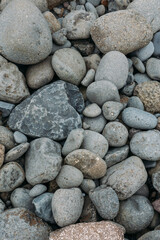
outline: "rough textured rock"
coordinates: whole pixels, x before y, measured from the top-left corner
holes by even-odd
[[[121,52],[127,54],[145,46],[150,42],[153,36],[152,30],[150,25],[143,16],[138,13],[131,10],[128,11],[124,10],[112,12],[102,16],[95,21],[91,29],[91,35],[93,40],[102,53],[107,53],[107,52],[116,50]]]
[[[160,171],[153,173],[152,176],[152,183],[154,188],[159,192],[160,192],[160,180],[159,182],[160,178]]]
[[[140,240],[151,240],[151,239],[155,240],[159,240],[160,232],[160,230],[153,230],[155,231],[151,231],[146,233],[139,238],[137,239]]]
[[[15,107],[10,116],[8,123],[11,129],[18,130],[23,133],[30,136],[37,137],[48,137],[54,140],[61,140],[67,137],[69,133],[72,129],[79,128],[81,127],[81,119],[79,115],[76,110],[81,112],[84,107],[84,103],[83,98],[77,87],[71,84],[61,81],[57,81],[38,90],[28,98],[20,104]]]
[[[2,165],[3,165],[5,153],[5,149],[4,145],[0,144],[0,169]]]
[[[87,194],[84,198],[84,204],[83,208],[79,221],[79,222],[83,223],[82,222],[88,223],[86,222],[97,222],[98,218],[97,220],[97,212],[95,207],[90,199],[88,195]]]
[[[23,156],[26,151],[27,151],[29,147],[29,143],[23,143],[13,148],[9,151],[6,153],[5,158],[5,162],[8,162],[16,160],[22,156]]]
[[[129,151],[129,147],[130,146],[126,145],[125,146],[117,148],[114,148],[108,151],[107,155],[105,157],[105,161],[107,165],[107,167],[111,167],[111,166],[115,165],[115,164],[120,162],[127,158]]]

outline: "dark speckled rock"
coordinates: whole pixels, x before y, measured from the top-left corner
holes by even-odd
[[[71,130],[77,128],[82,128],[80,115],[76,112],[82,112],[84,106],[84,102],[83,98],[81,94],[76,86],[59,80],[40,89],[21,103],[17,105],[10,115],[8,123],[10,128],[13,130],[18,130],[23,133],[29,136],[34,137],[48,137],[54,140],[61,140],[66,138]]]

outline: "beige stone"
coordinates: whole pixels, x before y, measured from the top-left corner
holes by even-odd
[[[92,54],[86,57],[84,57],[84,60],[86,64],[87,70],[92,69],[94,69],[96,71],[100,62],[101,59],[99,55],[97,54]]]
[[[61,29],[61,27],[60,23],[56,18],[50,11],[47,11],[43,13],[43,15],[48,23],[49,27],[51,31],[51,33],[55,32]]]
[[[1,144],[0,145],[0,167],[3,165],[5,152],[5,146]]]

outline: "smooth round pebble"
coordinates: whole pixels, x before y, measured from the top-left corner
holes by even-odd
[[[17,160],[19,158],[25,154],[25,153],[28,149],[30,145],[29,143],[22,143],[17,146],[8,151],[5,156],[5,162],[9,162]]]
[[[83,111],[83,115],[87,117],[96,117],[100,115],[101,113],[101,108],[95,103],[88,105]]]
[[[160,46],[159,48],[160,40],[160,32],[159,32],[155,33],[155,34],[153,38],[154,51],[153,55],[156,57],[159,57],[160,55]]]
[[[137,108],[143,110],[144,110],[144,106],[142,102],[139,97],[135,96],[133,96],[129,98],[127,105],[129,107]]]
[[[155,46],[154,45],[151,41],[149,44],[148,44],[144,47],[137,50],[132,54],[134,54],[143,62],[150,58],[152,55],[154,51]]]
[[[160,60],[155,58],[151,58],[147,61],[146,66],[146,71],[150,78],[154,80],[160,80],[160,69],[159,71],[160,67]]]
[[[97,6],[96,9],[98,15],[101,16],[105,14],[105,7],[102,3],[101,5]]]
[[[96,132],[101,133],[105,126],[107,122],[103,115],[99,115],[98,117],[94,118],[90,118],[84,117],[83,120],[83,124],[87,124],[89,126],[89,130],[95,131]]]
[[[30,197],[36,197],[42,194],[47,191],[47,187],[45,185],[41,184],[38,184],[34,186],[29,192]]]
[[[27,142],[27,137],[22,133],[18,131],[15,131],[13,135],[15,142],[19,144]]]
[[[89,191],[95,189],[96,187],[96,186],[95,182],[91,179],[83,179],[83,180],[80,186],[83,191],[88,194],[89,194]]]
[[[160,232],[160,230],[153,230],[155,231],[151,231],[146,233],[139,238],[137,239],[140,240],[159,240]]]
[[[93,81],[95,76],[95,70],[93,69],[89,69],[86,75],[83,79],[81,83],[81,85],[86,86],[84,87],[88,87]]]
[[[93,5],[92,3],[88,2],[85,4],[86,11],[89,12],[93,13],[96,17],[97,19],[98,17],[98,15],[96,9]]]
[[[102,108],[103,114],[106,119],[111,121],[116,119],[120,113],[123,108],[124,107],[122,103],[111,101],[107,101],[107,102],[103,104]]]
[[[134,79],[137,84],[139,84],[145,82],[151,81],[151,80],[148,76],[147,74],[136,73],[134,76],[135,79]]]
[[[145,67],[141,60],[137,57],[132,57],[131,59],[133,63],[133,66],[141,73],[145,73]]]
[[[15,145],[13,134],[13,132],[7,128],[3,126],[0,126],[0,143],[5,146],[6,150],[8,150],[12,149]]]
[[[29,194],[29,190],[24,188],[16,188],[11,194],[11,195],[10,199],[12,204],[14,208],[18,208],[20,207],[25,208],[31,211],[34,211],[34,205],[32,204],[33,196],[32,198]]]

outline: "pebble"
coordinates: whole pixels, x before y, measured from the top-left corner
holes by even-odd
[[[80,223],[85,222],[85,223],[92,222],[97,222],[98,218],[97,217],[97,212],[95,207],[91,201],[89,197],[89,196],[86,195],[84,198],[84,204],[83,208],[79,221]]]
[[[0,170],[0,192],[8,192],[12,191],[23,183],[25,179],[25,175],[24,171],[20,165],[18,163],[14,162],[10,162],[2,166],[2,168]]]
[[[151,42],[144,47],[137,50],[132,54],[134,54],[143,62],[150,58],[154,52],[155,51],[154,48],[155,50],[154,39],[153,37],[153,42]],[[156,33],[154,36],[155,38]]]
[[[88,1],[85,5],[85,7],[87,11],[88,12],[89,12],[93,13],[96,17],[97,19],[98,17],[98,15],[96,10],[97,9],[93,6],[94,5],[89,2]]]
[[[29,64],[34,64],[39,62],[46,58],[50,54],[52,47],[52,39],[50,31],[46,21],[43,16],[37,8],[31,1],[25,0],[12,0],[7,6],[2,13],[0,17],[0,30],[1,34],[0,39],[1,52],[4,57],[11,61],[15,63],[28,65]],[[18,25],[21,21],[21,27]],[[6,30],[8,34],[6,39]],[[21,9],[23,3],[23,11]],[[10,28],[13,28],[11,33]],[[23,16],[29,16],[26,18]],[[14,25],[12,24],[14,21]],[[26,32],[28,33],[26,36]]]
[[[34,186],[29,192],[30,197],[36,197],[42,194],[47,191],[47,187],[45,185],[41,184],[38,184]]]
[[[134,194],[137,195],[143,196],[147,198],[149,197],[149,189],[147,185],[145,184]]]
[[[138,108],[136,109],[144,110],[144,106],[142,102],[139,97],[135,96],[133,96],[129,98],[127,105],[127,107]]]
[[[160,176],[160,172],[159,171],[152,174],[152,183],[154,188],[160,193],[160,181],[159,183]]]
[[[70,48],[71,46],[71,42],[67,40],[65,44],[63,45],[58,45],[53,43],[52,46],[52,52],[51,53],[53,54],[58,50],[65,48]]]
[[[127,85],[123,88],[121,92],[125,95],[130,96],[132,96],[135,86],[136,85],[135,82],[131,82],[133,83]]]
[[[152,239],[155,240],[159,240],[160,232],[160,230],[153,230],[155,231],[151,231],[146,233],[139,238],[137,239],[140,240],[148,240]]]
[[[86,73],[86,68],[85,63],[82,57],[79,52],[73,49],[68,48],[64,48],[56,51],[52,58],[52,65],[54,70],[60,79],[71,83],[77,85],[79,85]]]
[[[96,132],[101,133],[105,126],[107,122],[103,115],[99,115],[98,117],[94,118],[90,118],[84,117],[83,120],[83,128],[85,123],[86,124],[89,126],[89,130],[95,131]]]
[[[112,121],[116,119],[120,113],[123,108],[124,107],[122,103],[111,101],[107,101],[107,102],[103,104],[102,109],[104,117],[108,120]]]
[[[5,163],[17,160],[19,158],[25,154],[25,153],[28,149],[30,145],[29,143],[21,143],[21,144],[13,148],[6,153],[5,158]]]
[[[156,57],[159,57],[160,55],[160,50],[159,46],[160,40],[160,32],[159,32],[155,33],[155,34],[153,38],[154,51],[153,55]]]
[[[84,130],[79,128],[77,129],[73,129],[69,134],[63,146],[62,150],[62,154],[65,156],[66,156],[71,152],[75,150],[80,148],[82,144],[84,137]]]
[[[53,216],[51,204],[52,200],[54,194],[52,193],[47,193],[49,192],[45,193],[44,193],[39,196],[35,198],[34,198],[32,202],[35,208],[35,214],[42,219],[47,222],[51,223],[51,224],[55,223]]]
[[[98,16],[100,16],[104,15],[106,10],[105,9],[104,5],[100,4],[102,5],[97,6],[96,9]]]
[[[110,147],[121,147],[125,145],[127,141],[128,137],[128,131],[127,129],[122,123],[118,122],[109,122],[105,127],[102,134],[106,138],[108,142]]]
[[[160,60],[155,58],[151,58],[147,61],[146,65],[146,69],[147,73],[151,79],[156,80],[160,80],[160,69],[159,71],[160,65]]]
[[[84,57],[84,60],[86,64],[87,69],[89,70],[90,69],[94,69],[96,71],[100,62],[101,59],[99,55],[97,54],[92,54],[86,57]]]
[[[15,106],[14,104],[9,103],[1,101],[0,102],[0,110],[2,113],[2,117],[8,117]]]
[[[139,84],[145,82],[151,81],[151,80],[148,76],[147,74],[136,73],[134,76],[134,79],[137,84]]]
[[[133,154],[145,160],[154,161],[158,161],[160,158],[160,134],[158,130],[149,130],[147,131],[139,132],[134,135],[130,142],[130,149]]]
[[[96,186],[95,182],[91,179],[83,179],[83,180],[80,186],[83,191],[88,194],[89,194],[89,191],[95,189],[96,187]]]
[[[90,84],[87,88],[86,94],[89,101],[96,103],[100,106],[102,106],[105,102],[110,101],[120,101],[120,98],[118,90],[114,83],[113,83],[109,81],[103,80],[101,81],[97,81]]]
[[[106,187],[105,185],[102,185],[94,189],[89,192],[89,196],[91,200],[95,206],[100,216],[104,219],[110,220],[114,219],[117,215],[119,210],[119,200],[117,195],[115,191],[110,187]]]
[[[129,147],[130,146],[126,145],[125,146],[117,148],[110,149],[105,157],[105,161],[107,165],[108,168],[122,161],[128,157],[129,151]]]
[[[5,156],[5,149],[4,145],[0,144],[0,169],[2,165],[3,165]]]
[[[53,33],[61,29],[61,25],[58,20],[54,15],[54,14],[49,11],[47,11],[43,13],[43,15],[48,24],[49,30],[50,28],[51,33]]]
[[[132,156],[113,166],[108,169],[106,174],[101,180],[101,184],[105,184],[108,186],[112,187],[113,189],[117,193],[119,200],[123,200],[127,199],[132,196],[135,192],[143,186],[147,179],[147,173],[145,169],[144,165],[141,159],[135,156]]]
[[[97,6],[100,4],[101,0],[88,0],[86,1],[92,4],[92,5],[96,7]]]
[[[128,61],[126,57],[123,53],[116,51],[110,51],[110,52],[105,54],[101,60],[96,72],[95,79],[95,81],[100,81],[105,80],[109,81],[113,83],[117,86],[118,89],[122,88],[126,83],[128,75]]]
[[[4,213],[4,211],[6,207],[5,203],[0,199],[0,215],[3,211]]]
[[[88,40],[74,40],[76,41],[72,41],[73,47],[74,47],[83,55],[81,56],[86,56],[92,54],[94,51],[95,47],[94,43],[92,43]]]
[[[55,221],[59,227],[64,227],[68,225],[76,223],[80,216],[81,215],[84,202],[84,199],[81,190],[78,188],[73,188],[69,189],[58,189],[54,194],[52,200],[52,210]],[[63,205],[63,209],[62,207]]]
[[[55,43],[59,45],[64,45],[66,43],[67,39],[66,34],[67,36],[67,32],[66,28],[63,28],[59,30],[52,34],[52,37]]]
[[[116,50],[121,52],[127,54],[145,46],[150,42],[153,36],[152,30],[150,25],[143,16],[136,12],[131,10],[127,11],[120,11],[112,12],[102,16],[96,20],[91,28],[91,36],[96,45],[102,53],[106,53],[110,51],[114,51]],[[125,27],[127,22],[127,28]]]
[[[86,75],[83,79],[81,83],[83,86],[87,87],[93,82],[95,75],[95,70],[93,69],[89,69],[86,74]]]
[[[160,199],[156,199],[153,203],[152,201],[152,205],[154,209],[155,211],[156,209],[156,212],[160,213]],[[158,215],[159,217],[159,214]]]
[[[84,6],[82,5],[77,5],[76,8],[76,10],[84,10],[85,11],[86,10]]]
[[[95,103],[88,105],[83,111],[83,115],[87,117],[94,117],[92,118],[99,116],[101,113],[101,108]]]
[[[154,215],[154,211],[152,206],[148,199],[146,197],[142,196],[132,196],[132,197],[128,199],[125,201],[121,201],[120,203],[120,207],[119,212],[116,218],[116,222],[124,226],[126,230],[126,233],[133,234],[131,233],[136,233],[148,227]]]
[[[148,168],[154,168],[156,165],[156,161],[143,160],[143,162],[145,166],[146,170]]]
[[[72,188],[77,187],[81,184],[83,180],[83,176],[82,172],[78,169],[72,166],[67,165],[63,165],[57,177],[56,178],[56,182],[59,187],[64,189],[68,188]]]
[[[17,131],[15,131],[13,135],[15,142],[19,144],[24,143],[28,142],[27,141],[27,137],[22,133]]]
[[[136,69],[141,73],[145,73],[145,67],[141,60],[137,57],[132,57],[131,59],[133,63],[133,65],[135,68]]]
[[[85,130],[84,133],[84,138],[82,143],[81,148],[86,149],[98,155],[102,158],[106,155],[107,152],[109,147],[108,142],[104,136],[96,132],[89,130]]]
[[[98,155],[88,150],[84,149],[78,149],[80,150],[76,150],[68,154],[64,160],[64,163],[75,167],[79,169],[84,175],[85,178],[93,179],[97,179],[103,177],[106,173],[106,164],[104,160]]]
[[[39,183],[43,183],[48,182],[54,179],[58,174],[60,170],[62,161],[61,152],[61,148],[60,144],[48,138],[39,138],[30,142],[30,147],[25,156],[25,168],[26,178],[28,182],[32,185],[35,185]]]

